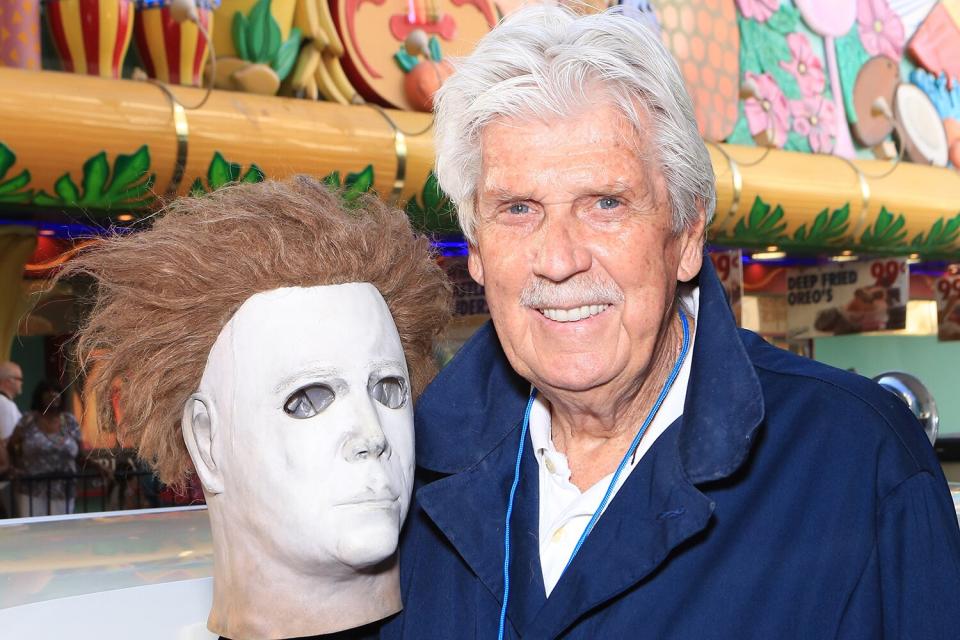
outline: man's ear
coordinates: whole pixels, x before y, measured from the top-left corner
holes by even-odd
[[[468,248],[468,270],[471,276],[479,285],[484,286],[484,275],[482,259],[479,253],[479,250],[474,243],[469,243]]]
[[[195,393],[189,398],[184,407],[181,425],[184,440],[193,463],[205,491],[211,494],[218,494],[224,491],[222,474],[213,456],[214,444],[218,431],[217,413],[213,402],[205,393]]]
[[[687,282],[693,279],[699,272],[701,268],[705,244],[705,214],[702,203],[698,207],[698,216],[696,221],[689,227],[680,232],[681,238],[681,250],[677,273],[677,281]]]

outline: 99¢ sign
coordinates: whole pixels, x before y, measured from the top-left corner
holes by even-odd
[[[905,327],[907,301],[909,297],[909,274],[905,259],[880,259],[876,260],[791,269],[787,271],[788,338],[805,338],[875,331],[901,329]]]
[[[726,251],[714,251],[709,254],[712,262],[723,287],[729,304],[739,327],[741,324],[741,301],[743,289],[742,257],[742,251],[737,249]]]
[[[947,272],[936,281],[936,292],[938,311],[938,339],[942,341],[960,340],[960,265],[951,265]]]

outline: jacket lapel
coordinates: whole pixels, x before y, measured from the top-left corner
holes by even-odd
[[[513,433],[488,456],[471,469],[443,478],[420,489],[418,499],[423,508],[498,602],[502,602],[504,589],[503,572],[504,551],[503,547],[504,523],[519,442],[519,423]],[[521,471],[511,521],[511,589],[508,617],[516,629],[522,629],[534,616],[546,600],[539,558],[538,529],[538,470],[528,437],[521,463]]]

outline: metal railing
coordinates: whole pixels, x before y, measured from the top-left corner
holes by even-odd
[[[87,455],[81,471],[76,473],[16,474],[0,479],[0,518],[25,517],[71,513],[84,513],[192,505],[203,504],[202,492],[191,486],[184,491],[176,491],[162,484],[151,471],[128,452],[108,452],[98,451]]]

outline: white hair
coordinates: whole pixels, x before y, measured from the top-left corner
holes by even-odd
[[[517,10],[481,40],[472,54],[455,62],[456,71],[442,86],[435,99],[435,123],[436,173],[439,185],[457,206],[460,225],[469,242],[475,242],[475,202],[482,158],[481,135],[485,126],[499,117],[539,118],[572,116],[598,99],[587,95],[586,88],[599,88],[639,133],[652,127],[651,138],[644,141],[644,148],[651,152],[664,178],[677,232],[690,226],[699,218],[701,206],[708,224],[712,218],[716,201],[713,167],[695,120],[692,104],[674,59],[647,25],[614,9],[598,14],[579,16],[563,6],[544,4]]]

